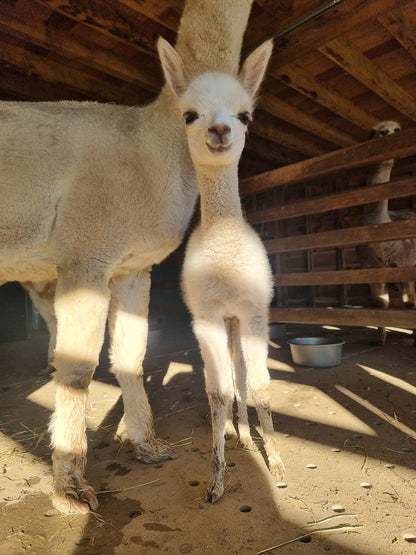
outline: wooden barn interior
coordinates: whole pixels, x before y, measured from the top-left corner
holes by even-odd
[[[362,226],[363,204],[389,198],[389,208],[403,212],[416,211],[415,161],[416,149],[416,4],[411,0],[275,0],[254,0],[244,42],[242,58],[269,37],[275,38],[273,55],[240,166],[241,193],[248,219],[264,238],[278,285],[271,313],[272,321],[416,327],[416,313],[401,310],[401,299],[392,285],[390,310],[375,310],[370,303],[368,282],[415,281],[415,267],[361,269],[356,257],[356,246],[381,239],[416,238],[416,218],[370,226]],[[164,84],[155,47],[159,34],[174,43],[184,0],[110,1],[0,0],[0,100],[45,101],[71,99],[136,105],[151,102]],[[178,315],[185,311],[177,288],[183,248],[178,250],[153,272],[152,314]],[[390,184],[368,187],[367,181],[376,164],[393,156],[396,160]],[[369,143],[370,129],[381,120],[397,120],[403,132]],[[19,292],[11,285],[1,295],[25,311]],[[6,336],[23,334],[29,324],[15,318],[17,329],[5,329]]]
[[[46,492],[51,486],[48,423],[54,400],[53,380],[39,372],[46,360],[48,337],[45,324],[18,283],[6,283],[0,291],[0,431],[0,552],[73,555],[185,553],[218,554],[286,553],[333,554],[414,553],[415,530],[415,352],[416,310],[405,306],[398,283],[416,281],[416,265],[361,267],[356,248],[389,240],[416,240],[416,0],[254,0],[243,44],[242,60],[266,39],[274,38],[274,49],[240,164],[240,192],[246,217],[260,235],[269,254],[276,287],[269,316],[279,340],[271,336],[269,366],[275,426],[287,470],[287,483],[272,486],[262,456],[227,447],[229,480],[223,500],[215,506],[202,502],[212,443],[202,363],[180,290],[180,273],[186,241],[152,272],[149,345],[145,361],[145,378],[158,435],[174,444],[179,459],[158,466],[136,464],[117,429],[123,414],[122,397],[103,357],[91,383],[88,416],[88,473],[100,497],[99,513],[55,518]],[[164,84],[155,44],[160,35],[174,44],[185,0],[0,0],[0,101],[90,101],[136,106],[153,101]],[[294,365],[286,339],[310,332],[345,338],[342,365],[324,370]],[[390,222],[363,224],[364,206],[386,200],[398,216]],[[390,308],[373,305],[369,283],[389,283]],[[397,121],[402,131],[371,139],[371,128],[385,120]],[[395,159],[390,181],[370,183],[380,163]],[[248,499],[253,511],[243,515]],[[341,515],[343,524],[329,520]],[[198,208],[191,225],[199,219]]]

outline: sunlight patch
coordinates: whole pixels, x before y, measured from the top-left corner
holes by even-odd
[[[193,372],[193,368],[192,365],[171,361],[168,368],[163,380],[162,385],[165,386],[176,376],[180,374],[188,374]]]

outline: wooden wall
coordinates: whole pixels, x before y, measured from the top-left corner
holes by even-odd
[[[245,200],[248,220],[264,238],[264,243],[272,261],[277,289],[276,298],[271,313],[272,321],[285,322],[388,326],[416,328],[416,310],[404,310],[394,306],[386,310],[370,308],[368,282],[395,282],[416,280],[416,267],[360,269],[355,252],[356,245],[392,239],[416,238],[416,219],[369,226],[361,226],[362,204],[390,198],[390,207],[416,209],[416,179],[415,175],[416,127],[401,133],[313,158],[241,181],[241,193]],[[390,158],[398,158],[390,183],[366,187],[366,176],[373,165]],[[366,307],[358,310],[352,306]]]

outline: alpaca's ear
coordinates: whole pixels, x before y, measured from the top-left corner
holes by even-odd
[[[166,81],[176,96],[180,97],[186,90],[188,83],[188,79],[185,67],[181,58],[174,48],[163,38],[159,37],[157,44],[157,47],[163,71]]]
[[[239,80],[243,87],[249,95],[249,96],[253,98],[260,85],[264,76],[273,48],[273,41],[269,40],[261,45],[247,57],[239,75]]]

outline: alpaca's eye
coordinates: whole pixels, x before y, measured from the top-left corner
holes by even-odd
[[[191,124],[198,119],[199,116],[198,115],[195,111],[187,111],[182,115],[184,116],[186,125],[190,125]]]
[[[247,125],[248,125],[249,121],[251,121],[251,116],[250,112],[249,112],[238,113],[237,118],[242,124]]]

